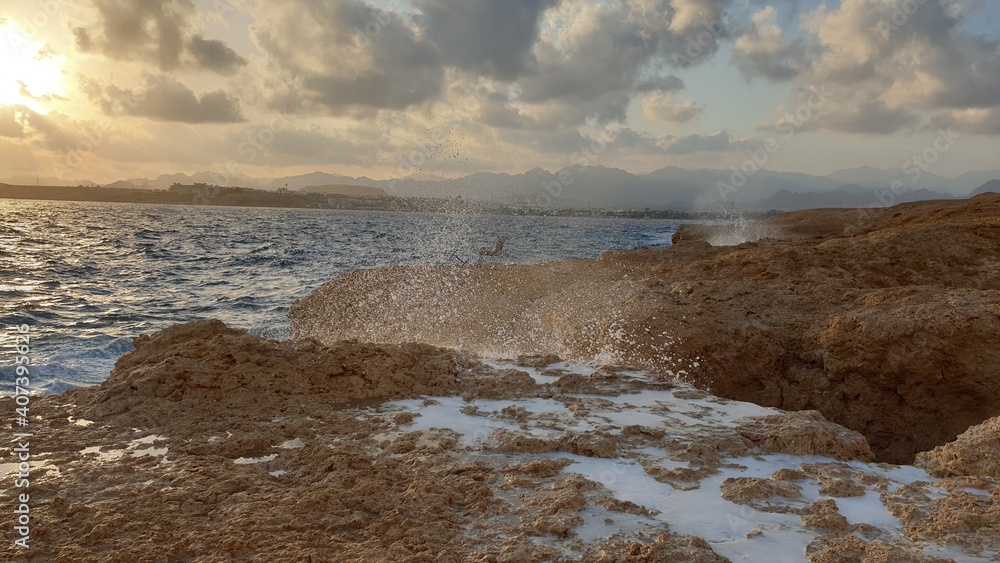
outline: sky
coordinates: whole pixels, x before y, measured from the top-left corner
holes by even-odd
[[[920,156],[934,156],[927,169],[945,177],[998,167],[1000,140],[1000,2],[982,0],[396,0],[43,0],[0,4],[0,176],[43,176],[104,182],[178,172],[215,171],[231,176],[277,177],[319,171],[382,179],[415,175],[453,177],[480,172],[520,173],[539,166],[553,172],[571,164],[600,165],[644,173],[665,167],[732,169],[753,158],[769,169],[822,175],[853,167],[898,168]]]

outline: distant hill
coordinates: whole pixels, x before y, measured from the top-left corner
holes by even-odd
[[[311,186],[354,185],[376,187],[380,186],[381,182],[362,176],[357,178],[343,175],[320,172],[314,172],[307,174],[273,179],[269,181],[259,179],[264,189],[277,189],[285,187],[291,190],[300,190],[305,187]]]
[[[959,194],[969,193],[978,187],[992,180],[1000,178],[1000,169],[978,171],[968,172],[954,178],[951,182],[952,191]]]
[[[297,191],[308,193],[313,193],[329,195],[339,195],[357,197],[387,197],[386,192],[381,188],[365,186],[345,184],[338,184],[334,185],[310,186],[304,187]]]
[[[135,178],[123,180],[130,183],[137,188],[156,189],[169,189],[173,184],[190,185],[201,183],[211,185],[258,188],[263,188],[264,184],[260,180],[241,174],[232,175],[207,171],[194,173],[190,175],[181,173],[173,174],[164,174],[154,178]]]
[[[491,202],[531,206],[624,209],[703,209],[725,205],[760,206],[782,203],[774,208],[797,209],[807,207],[868,206],[877,201],[874,194],[891,189],[895,181],[902,181],[908,192],[894,202],[917,200],[924,194],[929,198],[964,197],[986,181],[1000,177],[1000,170],[969,172],[952,179],[925,173],[916,181],[902,169],[881,169],[869,167],[840,170],[827,176],[762,169],[748,175],[729,169],[703,169],[691,170],[670,166],[644,174],[637,174],[616,168],[573,164],[552,172],[539,167],[517,174],[483,171],[456,178],[447,178],[424,172],[402,178],[378,180],[317,171],[305,174],[278,178],[252,177],[241,174],[224,174],[205,171],[192,174],[166,174],[153,179],[139,178],[126,180],[137,188],[167,189],[176,182],[184,185],[201,184],[271,190],[286,188],[291,191],[322,190],[332,186],[353,186],[379,189],[390,196],[410,198],[452,198],[459,196],[468,201]],[[772,196],[785,202],[767,202]],[[14,183],[1,177],[2,182]]]
[[[839,189],[821,192],[791,192],[787,190],[781,190],[773,196],[758,202],[756,206],[764,209],[795,210],[822,208],[867,208],[874,204],[893,205],[901,203],[932,199],[953,199],[951,195],[924,189],[908,191],[898,195],[894,195],[888,202],[884,201],[886,190],[861,189],[857,186],[846,186]]]
[[[135,189],[136,187],[132,182],[125,180],[120,180],[113,183],[105,185],[104,187],[108,188],[131,189]]]
[[[985,193],[990,192],[1000,193],[1000,179],[995,179],[987,182],[978,188],[977,188],[969,195],[972,197]]]
[[[925,172],[914,182],[905,172],[903,168],[889,169],[881,169],[868,166],[858,168],[839,170],[827,176],[842,183],[868,187],[878,187],[891,186],[892,182],[898,180],[905,182],[908,188],[947,191],[950,182],[946,178]],[[964,189],[961,193],[965,193]]]
[[[42,177],[30,176],[13,176],[15,177],[0,178],[1,183],[13,186],[80,186],[95,187],[99,185],[89,180],[67,180],[59,178],[40,176]]]

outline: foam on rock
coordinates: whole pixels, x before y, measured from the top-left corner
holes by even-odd
[[[873,464],[864,438],[813,413],[790,413],[720,398],[652,372],[619,368],[597,369],[539,359],[523,369],[558,375],[538,379],[510,362],[482,363],[475,358],[431,346],[270,341],[211,322],[180,325],[140,339],[104,385],[36,398],[32,403],[33,453],[45,462],[32,467],[32,556],[39,560],[164,560],[613,561],[843,560],[859,553],[871,559],[985,561],[996,554],[998,489],[992,477],[936,479],[916,468]],[[20,556],[8,542],[0,546],[0,560]],[[2,495],[14,495],[13,480],[4,480]],[[14,409],[10,397],[0,399],[0,409]],[[557,384],[573,374],[574,386]],[[0,455],[10,459],[12,443]]]

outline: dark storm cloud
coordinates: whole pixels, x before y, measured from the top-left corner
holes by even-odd
[[[417,0],[416,5],[423,15],[418,20],[430,41],[437,47],[443,63],[482,75],[491,75],[501,80],[513,80],[533,67],[532,47],[538,39],[540,15],[547,9],[558,4],[558,0],[483,0],[476,2],[465,0]]]
[[[209,123],[232,123],[245,121],[240,109],[238,101],[222,90],[197,95],[185,85],[170,78],[150,79],[146,91],[136,92],[111,85],[105,86],[95,80],[83,80],[81,89],[90,99],[99,105],[107,115],[128,115],[162,121],[196,124]]]
[[[620,20],[621,14],[602,15],[600,22],[589,32],[581,34],[568,52],[562,52],[547,44],[542,46],[539,72],[523,79],[524,91],[523,99],[529,102],[542,102],[558,98],[576,101],[592,100],[609,92],[629,89],[633,83],[639,69],[656,51],[655,45],[643,40],[632,26]]]
[[[133,115],[157,120],[190,123],[230,123],[244,121],[237,101],[222,90],[206,93],[196,97],[194,92],[182,84],[171,80],[163,80],[148,90],[145,95],[132,111]]]
[[[193,20],[197,12],[194,0],[81,0],[81,3],[94,7],[99,18],[92,27],[77,26],[72,30],[77,48],[83,52],[98,54],[117,60],[133,60],[150,64],[161,71],[170,71],[183,67],[194,67],[227,74],[247,62],[221,41],[207,40],[195,33],[192,37]]]
[[[536,45],[537,71],[522,77],[523,101],[538,104],[554,102],[576,108],[582,122],[586,119],[595,119],[599,122],[623,121],[633,94],[654,91],[668,92],[683,88],[683,81],[665,71],[672,66],[689,66],[709,57],[729,34],[722,17],[731,0],[649,0],[644,2],[591,5],[561,45],[543,42]],[[686,55],[696,45],[698,58]]]
[[[335,111],[355,105],[368,106],[384,109],[401,109],[436,96],[441,88],[442,73],[431,71],[423,73],[403,72],[393,74],[380,71],[353,77],[319,74],[305,77],[302,84],[313,100]]]
[[[259,48],[273,56],[273,64],[301,89],[298,94],[280,94],[274,103],[288,110],[302,110],[303,104],[317,104],[334,114],[357,113],[359,108],[400,109],[438,97],[443,88],[444,68],[437,51],[425,41],[418,39],[413,30],[399,14],[352,0],[315,1],[299,0],[291,8],[276,10],[253,26],[253,34]]]
[[[190,40],[189,48],[196,61],[204,68],[222,74],[233,74],[239,67],[247,65],[247,60],[241,56],[223,42],[216,40],[208,40],[199,35],[194,35]]]
[[[305,113],[314,104],[333,114],[367,116],[382,109],[397,110],[444,99],[452,76],[482,76],[521,87],[518,97],[487,100],[481,113],[488,122],[510,128],[574,127],[592,118],[602,122],[625,121],[632,96],[638,92],[671,91],[683,88],[683,82],[668,72],[671,57],[701,35],[701,52],[712,53],[729,34],[721,18],[731,0],[653,0],[583,5],[583,14],[553,32],[559,39],[541,33],[546,12],[563,8],[559,0],[493,0],[474,2],[455,0],[415,0],[413,16],[354,0],[300,0],[287,4],[269,4],[256,0],[248,0],[257,19],[251,30],[257,46],[270,56],[274,70],[287,77],[288,87],[271,94],[272,106]],[[536,106],[529,115],[514,108],[513,104]]]
[[[160,70],[170,70],[179,66],[185,46],[185,36],[189,19],[195,11],[193,0],[94,0],[92,4],[99,14],[99,21],[95,29],[78,27],[73,30],[79,50],[98,53],[114,59],[140,59],[156,65]]]

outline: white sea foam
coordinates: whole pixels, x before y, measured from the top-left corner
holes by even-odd
[[[654,533],[665,525],[675,532],[704,538],[717,553],[734,561],[802,561],[806,545],[821,536],[821,532],[804,526],[800,517],[792,513],[766,512],[725,500],[721,493],[722,482],[735,477],[755,477],[765,479],[780,469],[798,470],[805,464],[831,464],[886,480],[889,492],[916,481],[936,482],[920,468],[858,462],[839,462],[826,457],[774,454],[726,459],[720,473],[703,478],[697,488],[678,488],[653,478],[637,460],[652,461],[667,470],[687,467],[689,462],[672,459],[669,453],[657,447],[627,447],[617,459],[605,459],[560,452],[541,454],[504,454],[512,463],[543,458],[564,458],[574,462],[563,470],[565,474],[579,474],[602,485],[618,500],[629,501],[659,513],[651,517],[617,513],[610,514],[590,504],[580,512],[584,522],[576,531],[580,538],[589,542],[605,539],[616,533]],[[672,436],[696,440],[699,434],[714,428],[733,428],[742,417],[778,414],[778,410],[713,397],[679,398],[699,394],[690,387],[683,385],[671,390],[647,390],[615,396],[569,395],[570,399],[590,399],[586,411],[571,412],[566,403],[555,399],[465,401],[459,398],[437,398],[428,404],[419,399],[389,402],[379,410],[412,412],[419,415],[404,428],[411,430],[449,429],[462,435],[461,443],[472,455],[483,455],[482,449],[498,429],[543,437],[566,431],[577,432],[598,429],[613,434],[625,426],[638,425],[664,429]],[[959,561],[988,561],[990,557],[974,557],[953,546],[928,542],[915,545],[904,536],[900,521],[884,506],[878,488],[867,486],[863,496],[834,499],[838,510],[850,524],[865,523],[880,528],[883,538],[901,542],[934,555],[951,557]],[[824,497],[818,478],[810,477],[799,483],[801,499],[781,499],[782,503],[803,508]],[[515,420],[503,414],[512,406],[528,412]],[[501,362],[490,362],[496,368],[529,370]],[[552,537],[551,541],[565,547],[567,543]],[[564,363],[559,369],[572,368]]]

